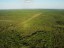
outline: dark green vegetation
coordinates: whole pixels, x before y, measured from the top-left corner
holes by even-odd
[[[64,10],[0,10],[0,48],[64,48]]]

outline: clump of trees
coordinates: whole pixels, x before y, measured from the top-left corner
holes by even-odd
[[[14,29],[11,29],[12,28],[8,29],[6,28],[7,30],[5,30],[3,29],[3,30],[1,30],[1,32],[0,32],[0,48],[64,48],[64,39],[63,39],[64,38],[64,27],[61,26],[55,26],[53,27],[54,29],[53,31],[45,31],[45,30],[42,30],[42,31],[40,30],[40,31],[33,32],[31,35],[27,35],[27,36],[22,36],[22,33],[18,32],[17,30]],[[13,25],[10,25],[13,26]],[[2,28],[1,28],[2,29]],[[11,29],[11,30],[10,29]],[[4,31],[3,30],[4,30]]]

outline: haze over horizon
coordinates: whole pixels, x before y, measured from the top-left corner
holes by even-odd
[[[64,0],[0,0],[0,9],[64,9]]]

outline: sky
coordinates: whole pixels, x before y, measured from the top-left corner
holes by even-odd
[[[0,0],[0,9],[64,9],[64,0]]]

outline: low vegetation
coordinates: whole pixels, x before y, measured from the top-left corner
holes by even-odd
[[[64,48],[64,10],[51,10],[53,9],[49,10],[41,10],[43,9],[38,10],[34,9],[36,10],[0,10],[0,48]],[[35,15],[37,15],[38,13],[38,16],[35,17]],[[24,22],[26,23],[23,23]]]

